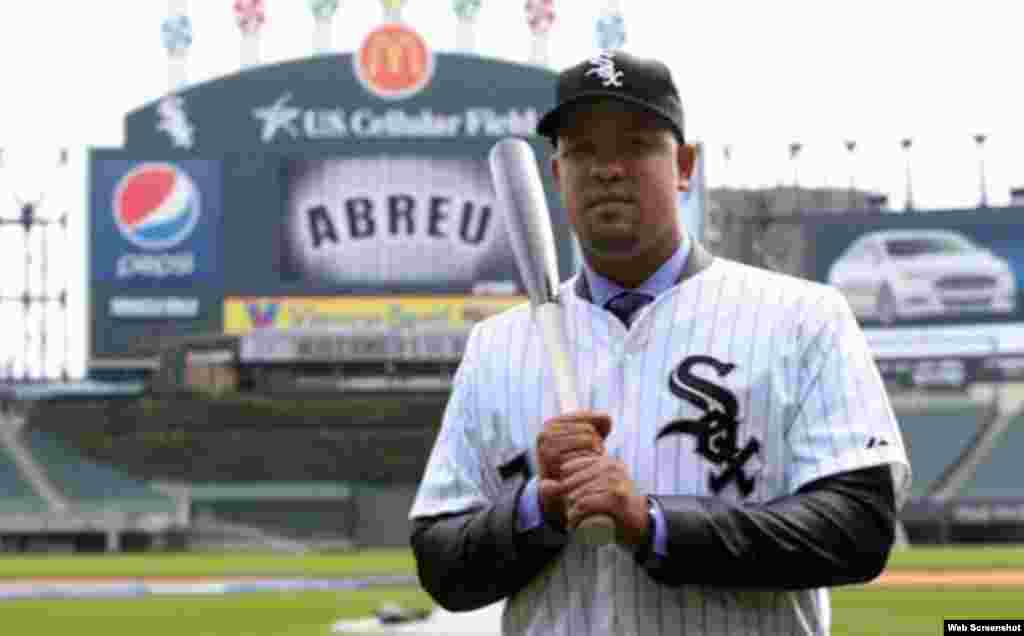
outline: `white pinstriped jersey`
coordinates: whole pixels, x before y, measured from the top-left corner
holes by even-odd
[[[804,484],[830,474],[881,464],[892,465],[898,501],[903,501],[911,477],[902,439],[874,362],[846,301],[833,288],[716,258],[708,268],[665,292],[638,314],[629,330],[608,312],[575,295],[572,279],[562,289],[570,353],[575,359],[582,408],[610,413],[614,424],[605,448],[627,464],[640,493],[714,496],[759,503],[794,492]],[[533,636],[599,634],[671,635],[682,634],[828,634],[830,619],[828,591],[741,591],[695,585],[672,588],[655,583],[626,550],[617,546],[590,548],[573,541],[541,575],[507,601],[502,633]],[[412,518],[467,510],[497,496],[500,486],[498,466],[526,450],[536,474],[535,440],[545,420],[557,414],[556,397],[542,343],[525,304],[478,324],[471,334],[439,434],[410,514]],[[714,435],[699,435],[700,421],[717,423]]]

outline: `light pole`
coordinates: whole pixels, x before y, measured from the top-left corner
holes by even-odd
[[[988,208],[987,188],[985,168],[984,145],[987,139],[987,135],[983,134],[975,134],[973,138],[978,149],[979,181],[980,193],[979,208]]]
[[[800,208],[800,196],[797,159],[803,147],[801,143],[797,142],[794,142],[789,145],[789,153],[793,168],[794,207],[798,212]]]
[[[726,184],[729,184],[732,177],[731,167],[730,165],[732,154],[732,148],[730,144],[724,145],[722,150],[724,163],[724,180]]]
[[[844,144],[849,156],[849,180],[848,205],[848,209],[852,210],[856,207],[855,202],[855,169],[854,154],[857,146],[857,142],[853,140],[846,140]]]
[[[914,141],[910,138],[905,138],[901,140],[901,147],[903,148],[905,156],[905,170],[906,192],[905,211],[914,211],[912,183],[910,153]]]

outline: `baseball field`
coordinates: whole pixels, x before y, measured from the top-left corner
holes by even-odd
[[[174,636],[191,635],[308,636],[329,634],[331,624],[339,619],[363,617],[385,602],[392,601],[411,608],[429,608],[432,602],[416,585],[395,584],[357,589],[284,590],[217,595],[177,594],[143,594],[130,598],[51,598],[27,600],[0,600],[0,634],[15,636],[34,634],[69,636]],[[834,590],[834,635],[881,634],[940,635],[944,618],[1024,618],[1024,546],[971,548],[915,548],[895,553],[884,576],[869,585]],[[292,556],[255,554],[210,555],[206,554],[97,556],[0,556],[0,591],[75,584],[78,589],[134,581],[177,583],[188,589],[202,589],[203,584],[223,580],[309,580],[358,581],[367,575],[412,576],[415,568],[409,551],[368,550],[354,553]]]

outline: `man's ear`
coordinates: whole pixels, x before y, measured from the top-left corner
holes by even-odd
[[[553,152],[549,160],[550,164],[550,168],[555,182],[556,187],[561,191],[560,176],[560,169],[558,160],[558,156],[557,152]]]
[[[698,150],[696,146],[687,144],[680,144],[677,155],[679,174],[679,180],[678,189],[681,191],[689,191],[689,182],[694,170]]]

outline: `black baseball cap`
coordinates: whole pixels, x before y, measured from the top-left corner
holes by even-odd
[[[610,98],[641,107],[661,117],[671,129],[681,143],[685,143],[683,128],[683,111],[678,91],[667,66],[657,60],[640,58],[621,51],[604,51],[559,73],[556,90],[556,106],[542,117],[537,126],[537,133],[556,143],[559,128],[563,125],[565,116],[580,102],[601,98]]]

